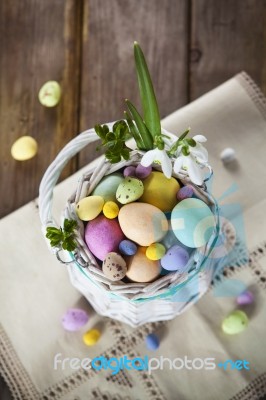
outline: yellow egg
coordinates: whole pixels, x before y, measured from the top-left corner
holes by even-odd
[[[103,208],[104,203],[104,199],[100,196],[90,196],[82,199],[78,202],[76,208],[76,212],[79,218],[84,221],[90,221],[96,218],[101,212]]]
[[[87,346],[91,346],[95,345],[98,341],[101,335],[100,331],[97,329],[92,329],[88,331],[83,335],[83,341]]]
[[[103,209],[103,213],[107,219],[113,219],[117,217],[119,212],[119,208],[117,204],[115,202],[111,201],[107,201],[104,205]]]
[[[20,161],[25,161],[30,159],[34,157],[37,153],[38,149],[38,145],[35,139],[30,136],[22,136],[14,142],[11,148],[11,154],[14,159]]]
[[[61,89],[59,83],[55,81],[47,81],[41,88],[38,95],[40,103],[46,107],[52,107],[56,106],[59,102],[61,97]]]
[[[166,250],[164,246],[160,243],[152,243],[146,250],[146,257],[151,260],[158,260],[162,258],[165,254]]]

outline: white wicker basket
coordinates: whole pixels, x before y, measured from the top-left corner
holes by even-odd
[[[137,165],[143,153],[138,150],[132,150],[130,161],[125,161],[112,165],[106,159],[101,158],[96,168],[89,168],[88,172],[81,177],[77,189],[68,200],[62,218],[77,219],[79,227],[75,234],[79,246],[74,253],[69,253],[70,261],[62,261],[61,249],[51,248],[59,260],[67,265],[71,283],[83,294],[99,314],[122,321],[134,327],[149,322],[171,319],[183,312],[198,300],[207,290],[214,273],[219,267],[219,262],[209,256],[218,238],[220,229],[219,224],[218,206],[215,199],[208,193],[205,182],[202,188],[192,184],[185,171],[176,176],[184,183],[191,183],[200,198],[210,205],[215,216],[216,226],[209,241],[203,249],[195,250],[192,254],[187,266],[186,272],[181,275],[175,271],[159,278],[151,283],[125,283],[121,281],[115,282],[111,281],[103,274],[94,257],[89,250],[83,239],[84,229],[83,223],[76,218],[75,207],[76,203],[82,198],[91,193],[102,177],[118,170],[128,165]],[[40,186],[39,205],[40,216],[44,234],[48,226],[58,227],[51,214],[51,208],[53,196],[53,191],[62,170],[68,161],[76,154],[87,145],[99,139],[94,130],[93,128],[80,134],[66,145],[48,168],[43,178]],[[114,123],[106,124],[111,128]],[[172,135],[164,130],[168,137]],[[160,166],[155,167],[160,171]]]

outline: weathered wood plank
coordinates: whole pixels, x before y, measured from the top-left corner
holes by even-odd
[[[250,74],[261,87],[266,94],[266,49],[265,45],[266,23],[266,0],[192,0],[191,45],[190,80],[190,99],[194,99],[230,78],[235,74],[243,70]]]
[[[84,18],[82,70],[81,111],[81,129],[88,129],[96,124],[123,118],[123,112],[125,108],[124,99],[129,98],[134,104],[139,104],[139,97],[133,57],[133,43],[136,39],[144,50],[154,83],[162,118],[187,102],[187,0],[155,0],[138,2],[134,0],[114,0],[110,1],[102,0],[84,0]],[[95,146],[91,146],[81,153],[79,166],[83,165],[95,157]]]
[[[77,123],[79,72],[79,33],[80,1],[70,0],[45,1],[25,0],[23,1],[0,1],[0,8],[0,61],[0,154],[0,194],[1,192],[0,216],[5,215],[21,205],[26,203],[37,195],[40,180],[47,167],[61,148],[75,135],[78,129]],[[10,149],[13,142],[22,135],[31,135],[39,142],[39,153],[34,159],[24,162],[19,162],[12,159],[10,153]],[[56,80],[61,84],[63,95],[60,104],[55,108],[50,109],[42,106],[38,100],[38,90],[46,80]],[[73,162],[66,170],[64,176],[75,170]]]

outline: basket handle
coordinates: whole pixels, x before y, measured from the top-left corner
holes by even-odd
[[[81,150],[89,144],[99,139],[99,138],[94,129],[90,129],[83,132],[73,139],[59,152],[57,156],[47,169],[41,181],[39,189],[39,197],[38,201],[39,207],[39,213],[43,229],[45,231],[47,226],[53,226],[58,227],[52,215],[53,190],[58,180],[63,169],[70,159],[73,157]],[[109,128],[109,129],[113,127],[114,122],[106,124]]]

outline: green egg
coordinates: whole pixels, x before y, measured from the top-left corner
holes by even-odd
[[[223,332],[227,334],[232,335],[240,333],[245,330],[248,324],[248,318],[245,312],[244,312],[240,310],[236,310],[232,312],[223,320],[222,324],[222,328]]]

